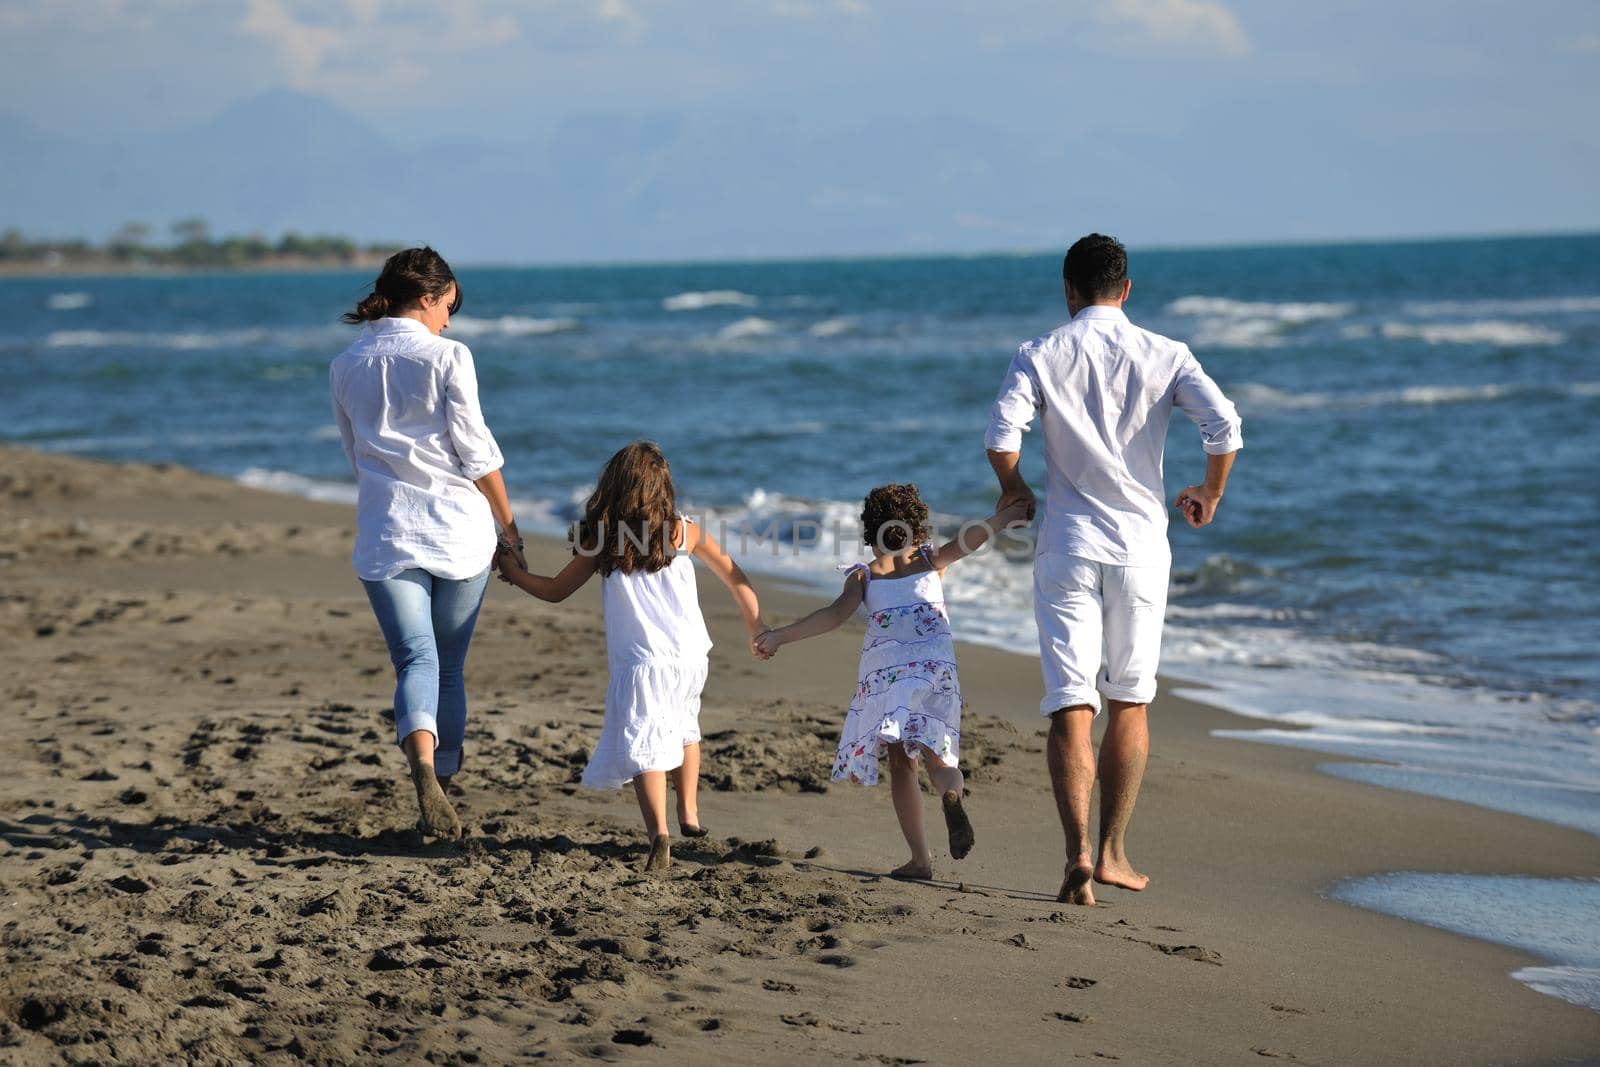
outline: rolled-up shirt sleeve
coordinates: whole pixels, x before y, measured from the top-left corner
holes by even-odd
[[[483,418],[479,402],[478,385],[472,356],[465,345],[454,346],[454,357],[445,365],[444,384],[446,424],[464,476],[473,481],[503,467],[503,456]]]
[[[1020,452],[1023,433],[1027,431],[1040,407],[1040,394],[1026,346],[1025,346],[1012,360],[991,411],[991,418],[985,437],[986,449],[997,452]]]
[[[1205,372],[1196,358],[1186,350],[1174,383],[1174,403],[1199,427],[1204,451],[1208,454],[1219,455],[1238,451],[1243,445],[1241,422],[1235,406]]]

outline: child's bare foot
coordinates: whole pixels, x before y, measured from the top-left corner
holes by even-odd
[[[653,838],[649,854],[643,869],[647,872],[666,871],[670,866],[670,837],[666,834],[660,834]]]
[[[461,837],[461,825],[457,816],[442,790],[431,764],[418,762],[413,764],[411,774],[419,806],[419,829],[425,837],[434,837],[454,841]]]
[[[1057,898],[1057,902],[1094,907],[1095,903],[1091,883],[1092,869],[1087,862],[1068,864],[1063,882]]]
[[[932,879],[933,875],[931,863],[922,863],[912,860],[890,872],[890,877],[902,880],[916,880],[923,881]]]
[[[952,857],[957,860],[965,858],[975,845],[975,834],[969,819],[963,808],[961,795],[952,789],[942,795],[942,805],[949,838],[949,846]]]
[[[680,833],[687,838],[702,838],[708,836],[709,831],[702,826],[689,824],[680,822]]]
[[[1132,868],[1125,859],[1112,859],[1102,856],[1094,870],[1093,877],[1096,882],[1141,892],[1149,883],[1150,879]]]

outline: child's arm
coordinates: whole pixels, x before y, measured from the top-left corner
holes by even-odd
[[[752,640],[767,628],[760,616],[759,600],[745,573],[710,535],[696,524],[686,523],[685,550],[702,563],[723,583],[730,593]]]
[[[553,603],[562,602],[584,585],[597,572],[597,557],[578,554],[573,557],[557,576],[552,578],[531,573],[519,562],[517,553],[503,549],[496,552],[495,563],[501,579],[542,600]]]
[[[858,568],[846,577],[843,590],[834,602],[789,625],[760,634],[756,639],[756,649],[766,658],[770,658],[785,644],[819,635],[836,629],[852,616],[863,600],[866,582],[865,577]]]
[[[993,515],[979,523],[965,523],[956,537],[939,548],[934,555],[933,566],[941,575],[949,565],[978,551],[1003,528],[1026,525],[1029,520],[1030,502],[1019,499],[996,511]]]

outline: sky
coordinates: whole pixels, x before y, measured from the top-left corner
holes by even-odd
[[[1071,234],[1101,228],[1145,246],[1599,230],[1600,3],[1589,0],[1352,0],[1335,3],[1264,0],[598,0],[0,0],[0,116],[26,132],[4,141],[5,168],[28,172],[39,137],[101,159],[258,116],[251,100],[315,99],[369,129],[396,152],[374,180],[394,186],[377,217],[338,188],[337,173],[362,170],[324,145],[328,169],[291,197],[293,178],[260,164],[281,192],[269,209],[226,199],[195,165],[164,177],[159,194],[131,178],[103,183],[110,201],[96,204],[47,168],[70,166],[59,152],[0,206],[0,225],[101,236],[115,216],[167,224],[181,195],[225,228],[339,227],[338,206],[359,239],[423,230],[473,257],[508,260],[814,255],[1053,248]],[[217,149],[250,160],[273,149],[218,136]],[[289,136],[284,152],[312,151]]]

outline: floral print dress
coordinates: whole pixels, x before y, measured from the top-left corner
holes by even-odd
[[[863,564],[856,564],[866,579],[865,605],[868,617],[856,694],[848,711],[832,772],[833,779],[871,786],[879,781],[879,760],[887,754],[889,744],[901,744],[908,755],[916,755],[924,745],[942,766],[958,765],[962,703],[952,640],[940,578],[936,570],[897,578],[874,578]],[[932,564],[931,545],[919,548],[925,560]]]

